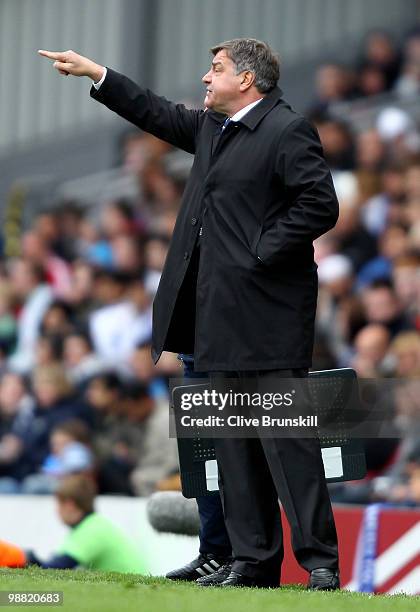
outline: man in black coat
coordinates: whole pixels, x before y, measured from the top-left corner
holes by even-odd
[[[233,376],[265,377],[267,373],[281,377],[306,377],[311,364],[317,296],[317,276],[312,241],[336,225],[338,206],[331,178],[316,131],[308,121],[289,106],[277,85],[280,63],[267,44],[251,39],[237,39],[215,46],[210,70],[202,79],[206,86],[205,110],[189,110],[136,85],[130,79],[73,52],[41,54],[56,60],[54,65],[62,74],[87,75],[95,82],[90,95],[137,126],[195,155],[154,305],[153,338],[153,357],[156,364],[163,349],[194,356],[194,370]],[[259,439],[225,440],[217,446],[221,491],[227,527],[234,551],[234,563],[224,585],[277,585],[282,555],[282,540],[277,501],[279,496],[291,524],[294,553],[300,564],[311,573],[310,587],[338,588],[338,559],[336,533],[324,475],[319,443],[316,439],[272,439],[270,443]],[[241,485],[247,481],[248,491]]]

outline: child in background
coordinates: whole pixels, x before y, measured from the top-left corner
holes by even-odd
[[[96,488],[91,478],[81,475],[74,475],[64,477],[55,493],[58,515],[65,524],[70,527],[70,531],[56,554],[46,561],[41,561],[33,551],[26,551],[14,545],[0,540],[0,567],[25,567],[34,563],[43,568],[66,569],[81,567],[86,569],[127,573],[146,574],[146,566],[144,561],[132,541],[120,528],[107,518],[96,512],[94,506]]]

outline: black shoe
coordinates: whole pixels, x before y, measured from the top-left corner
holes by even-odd
[[[327,568],[318,568],[311,571],[309,580],[308,585],[308,589],[315,590],[336,590],[340,588],[339,571]]]
[[[224,558],[211,554],[200,554],[196,559],[181,568],[172,571],[166,574],[166,578],[173,580],[190,581],[194,581],[199,578],[208,576],[213,574],[216,572],[230,560],[230,558]]]
[[[223,565],[214,573],[210,575],[201,577],[195,581],[200,586],[206,587],[211,586],[219,586],[223,581],[227,579],[231,571],[233,560],[231,559]]]
[[[217,586],[226,587],[230,586],[235,587],[245,587],[268,588],[275,588],[279,587],[280,579],[275,581],[266,579],[258,578],[254,578],[247,576],[241,574],[234,571],[231,571],[228,577],[222,582]]]

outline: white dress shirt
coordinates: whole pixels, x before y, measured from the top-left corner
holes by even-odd
[[[263,98],[261,98],[257,100],[253,102],[252,102],[241,109],[231,117],[230,118],[231,121],[234,122],[240,121],[250,110],[260,102]]]
[[[108,68],[104,67],[104,71],[102,76],[100,80],[97,82],[93,82],[93,86],[98,90],[104,81],[106,77],[107,73],[107,69]]]

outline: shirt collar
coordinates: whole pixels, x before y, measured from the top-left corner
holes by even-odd
[[[241,120],[248,112],[260,102],[263,98],[261,98],[257,100],[253,102],[252,102],[235,113],[230,119],[233,122]]]

